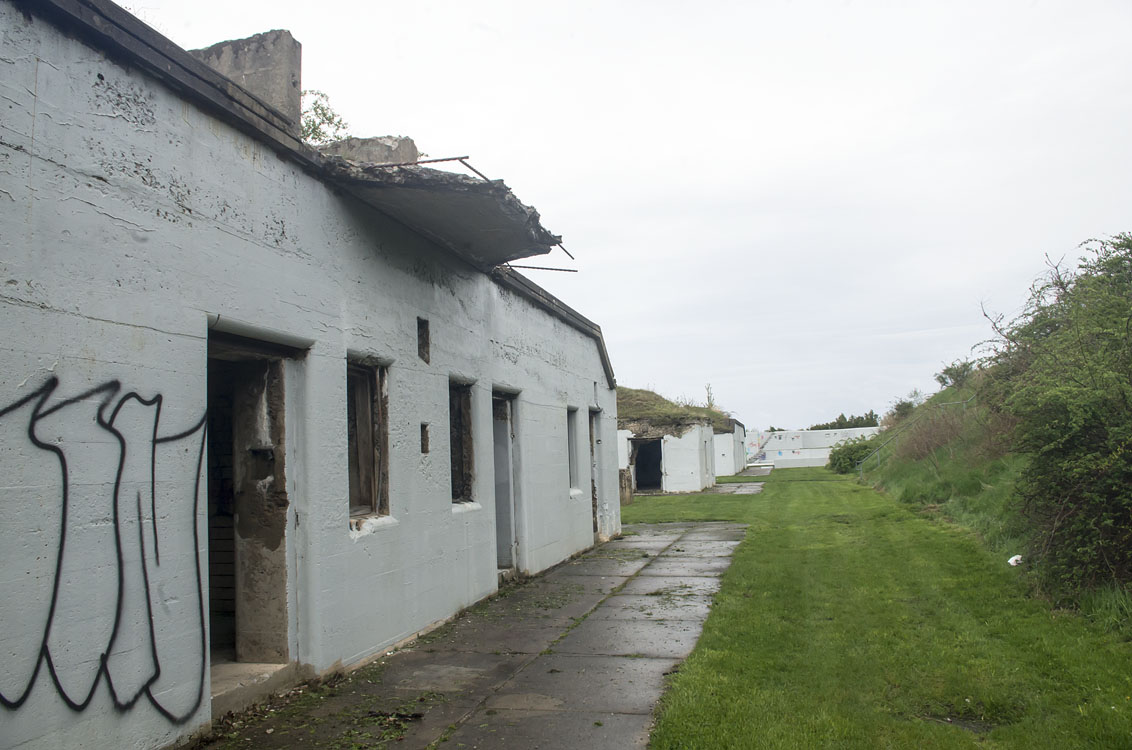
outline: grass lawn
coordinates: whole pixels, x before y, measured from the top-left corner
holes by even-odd
[[[961,528],[923,517],[893,500],[823,469],[775,470],[760,495],[700,495],[642,498],[622,509],[624,521],[736,520],[750,524],[746,539],[737,549],[696,649],[672,679],[659,708],[652,749],[755,748],[1132,748],[1132,643],[1028,596],[1018,572]]]

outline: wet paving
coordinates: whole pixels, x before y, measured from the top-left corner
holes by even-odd
[[[310,695],[250,713],[244,722],[237,716],[220,738],[203,746],[211,748],[355,747],[444,748],[605,749],[646,748],[654,710],[666,677],[694,648],[733,551],[745,534],[744,526],[731,523],[626,525],[624,537],[600,546],[533,579],[509,585],[450,624],[350,676],[316,700]]]

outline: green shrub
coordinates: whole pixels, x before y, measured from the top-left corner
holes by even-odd
[[[849,439],[832,448],[828,464],[829,468],[838,473],[845,474],[857,471],[858,464],[881,445],[880,434],[872,436],[865,436]]]
[[[1030,459],[1018,486],[1024,512],[1035,532],[1030,555],[1053,588],[1069,595],[1082,589],[1132,581],[1132,235],[1121,235],[1108,242],[1094,242],[1075,272],[1052,263],[1046,276],[1035,284],[1024,312],[1009,324],[996,319],[997,341],[981,391],[987,403],[1014,419],[1013,445]]]

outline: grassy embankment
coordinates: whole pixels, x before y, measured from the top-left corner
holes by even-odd
[[[1015,485],[1026,465],[1027,458],[1008,451],[1010,424],[981,405],[973,387],[949,387],[932,397],[903,421],[873,440],[886,446],[865,462],[864,481],[921,514],[970,529],[987,548],[1004,558],[1023,553],[1025,560],[1021,571],[1030,574],[1030,552],[1041,543],[1024,517]],[[1118,585],[1104,585],[1077,592],[1071,599],[1063,597],[1060,604],[1078,609],[1082,615],[1104,628],[1132,635],[1132,596]],[[1039,571],[1028,577],[1035,595],[1044,595]]]
[[[623,510],[624,521],[733,520],[749,523],[747,538],[737,549],[696,649],[672,680],[663,698],[652,740],[652,748],[996,748],[1127,747],[1132,736],[1132,662],[1128,642],[1079,617],[1028,596],[1019,572],[962,527],[936,522],[895,500],[821,468],[775,471],[760,496],[707,495],[643,498]]]
[[[909,418],[873,440],[887,445],[865,463],[864,480],[898,501],[916,506],[921,513],[964,526],[975,532],[987,547],[1007,557],[1022,552],[1028,543],[1025,523],[1020,519],[1015,483],[1025,465],[1025,459],[1008,451],[1008,428],[978,404],[974,389],[952,387],[941,391],[915,410]]]

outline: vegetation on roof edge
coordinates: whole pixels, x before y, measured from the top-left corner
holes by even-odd
[[[628,422],[645,420],[659,426],[668,426],[689,424],[705,420],[710,421],[714,429],[728,431],[732,429],[731,418],[727,413],[710,407],[691,404],[674,402],[650,390],[629,388],[617,385],[618,422]]]

